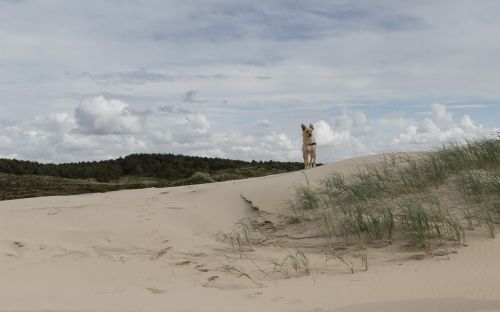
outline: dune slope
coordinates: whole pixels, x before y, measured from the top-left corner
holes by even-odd
[[[287,209],[287,200],[293,197],[295,184],[308,180],[313,184],[332,171],[340,171],[347,175],[359,165],[380,161],[383,156],[372,156],[337,162],[310,170],[244,180],[172,188],[132,190],[75,196],[35,198],[0,202],[0,311],[288,311],[432,311],[471,311],[475,310],[500,311],[500,293],[496,287],[500,278],[500,239],[485,239],[481,229],[467,236],[469,245],[446,257],[427,257],[418,261],[395,255],[390,246],[370,251],[370,269],[366,272],[351,273],[339,262],[327,263],[323,254],[315,252],[314,240],[302,240],[301,244],[309,245],[310,274],[284,278],[272,270],[292,250],[283,245],[256,246],[253,250],[242,254],[234,253],[218,234],[229,231],[240,219],[250,217],[278,225],[282,213]],[[281,234],[286,233],[287,228],[281,228]]]

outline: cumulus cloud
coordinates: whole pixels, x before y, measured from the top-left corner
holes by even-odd
[[[471,133],[476,135],[480,135],[484,132],[483,127],[482,125],[478,125],[473,121],[469,115],[464,115],[460,121],[459,125],[461,129],[462,129],[467,133]]]
[[[340,109],[340,114],[333,118],[330,123],[324,120],[320,120],[314,124],[315,128],[315,133],[317,142],[322,145],[340,146],[349,144],[355,142],[359,138],[373,135],[374,132],[372,126],[373,121],[366,116],[364,112],[360,111],[349,112],[345,106]]]
[[[412,119],[408,118],[404,112],[397,111],[399,112],[394,112],[390,113],[385,116],[381,117],[376,120],[377,123],[382,126],[389,127],[405,128],[415,123]]]
[[[348,112],[347,108],[343,107],[341,110],[341,114],[335,120],[335,125],[338,129],[352,133],[356,135],[365,135],[370,133],[372,129],[370,123],[369,119],[367,117],[364,112],[358,111],[351,113]]]
[[[469,115],[464,115],[459,122],[454,121],[452,114],[448,112],[445,105],[437,104],[433,104],[431,118],[425,118],[421,121],[407,126],[404,132],[400,133],[399,136],[393,139],[393,144],[418,144],[423,146],[431,144],[444,143],[454,140],[461,140],[467,138],[477,138],[492,135],[496,130],[495,128],[489,129],[480,124],[476,124]]]
[[[228,126],[222,127],[228,119],[210,111],[210,115],[201,107],[182,108],[183,102],[178,96],[167,102],[159,102],[145,110],[144,105],[137,105],[133,99],[125,101],[119,97],[98,96],[85,98],[66,112],[53,112],[36,116],[19,122],[0,125],[0,154],[6,157],[14,155],[19,158],[43,161],[72,161],[108,159],[139,152],[152,153],[177,153],[191,155],[211,156],[250,160],[262,160],[301,161],[302,136],[299,125],[304,120],[312,121],[315,127],[319,162],[328,162],[345,158],[370,154],[406,150],[423,150],[438,146],[447,141],[489,135],[495,132],[495,128],[486,127],[467,114],[457,117],[457,111],[452,115],[445,104],[432,104],[428,116],[401,112],[393,112],[375,119],[368,109],[349,110],[337,107],[320,113],[314,109],[293,117],[301,120],[290,120],[280,107],[275,108],[277,113],[270,114],[264,110],[264,104],[248,111],[253,117],[230,120],[235,124],[230,130]],[[234,112],[221,105],[215,110],[230,115]],[[419,105],[416,110],[423,109]]]
[[[71,115],[67,113],[62,112],[60,113],[50,113],[47,115],[42,115],[36,116],[33,125],[39,128],[52,133],[60,133],[68,131],[76,127],[76,122],[75,118]]]
[[[103,135],[112,134],[128,134],[139,133],[143,130],[144,120],[141,116],[136,115],[131,112],[127,103],[117,99],[107,99],[101,95],[94,98],[85,100],[75,109],[75,117],[80,131],[89,134]]]
[[[325,120],[320,120],[314,124],[315,128],[315,135],[317,143],[321,145],[333,145],[337,146],[345,144],[349,142],[352,138],[350,132],[347,130],[334,130]]]
[[[448,127],[453,126],[453,120],[452,113],[447,111],[446,106],[438,103],[436,103],[432,105],[433,114],[433,118],[435,122],[443,126],[444,126]]]
[[[270,146],[274,145],[282,149],[289,150],[293,148],[293,146],[292,142],[285,133],[276,133],[274,131],[264,137],[264,141],[268,143]]]
[[[78,134],[76,133],[64,133],[61,138],[59,142],[59,147],[63,150],[70,153],[82,152],[98,149],[100,148],[100,143],[92,138],[93,137]]]

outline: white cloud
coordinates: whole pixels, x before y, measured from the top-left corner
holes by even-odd
[[[427,118],[426,118],[421,122],[419,123],[416,129],[416,134],[426,134],[438,136],[440,130],[438,126],[431,120]]]
[[[189,154],[193,156],[210,157],[226,158],[228,157],[227,155],[222,149],[218,148],[212,148],[214,149],[209,149],[194,151]]]
[[[167,131],[152,131],[151,135],[151,139],[155,146],[156,145],[164,145],[173,143],[173,137],[171,132]]]
[[[409,118],[407,118],[405,113],[398,111],[399,112],[394,112],[382,117],[378,118],[376,121],[379,125],[387,127],[405,128],[415,124],[415,121]]]
[[[48,115],[36,116],[33,124],[41,129],[52,132],[57,132],[66,131],[72,129],[76,126],[76,122],[73,116],[67,113],[49,113]]]
[[[143,131],[144,118],[134,114],[130,111],[128,103],[115,99],[109,100],[102,96],[98,96],[94,98],[85,100],[75,109],[75,116],[79,129],[83,132],[89,134],[103,135],[110,134],[128,134],[139,133]]]
[[[133,136],[127,136],[125,139],[124,146],[131,152],[147,151],[147,145],[144,141]]]
[[[397,145],[402,144],[415,144],[419,145],[423,148],[432,146],[432,144],[441,143],[468,138],[477,138],[492,135],[496,128],[489,129],[477,124],[473,121],[469,115],[464,115],[458,123],[454,121],[451,113],[447,112],[446,106],[439,104],[432,104],[433,112],[430,118],[425,118],[421,121],[415,124],[410,125],[397,137],[393,139],[393,143]]]
[[[210,123],[206,116],[205,116],[201,114],[189,114],[184,117],[184,123],[187,129],[195,132],[200,134],[204,134],[208,132],[210,128]]]
[[[65,151],[70,152],[75,152],[80,151],[78,152],[93,150],[100,148],[100,144],[90,136],[83,135],[71,133],[63,133],[60,143],[60,147]]]
[[[270,150],[274,150],[273,145],[277,147],[282,149],[289,150],[293,149],[293,145],[291,140],[290,140],[286,134],[282,133],[276,133],[274,131],[264,137],[264,141],[267,142],[267,143],[270,148]]]
[[[70,161],[106,159],[141,152],[176,153],[250,160],[264,160],[301,161],[302,136],[299,127],[290,127],[290,120],[285,122],[282,115],[270,115],[268,119],[257,118],[244,121],[248,127],[237,127],[234,132],[221,128],[213,129],[211,122],[201,109],[188,111],[173,109],[166,112],[164,103],[151,110],[149,114],[136,116],[131,105],[121,100],[108,100],[103,97],[86,98],[72,113],[51,113],[0,128],[0,146],[2,155],[15,155],[19,158],[43,161]],[[350,112],[343,108],[339,114],[332,113],[333,118],[328,119],[299,118],[313,121],[318,150],[318,162],[328,162],[338,159],[376,153],[404,150],[423,150],[438,146],[450,140],[491,135],[496,129],[483,126],[468,115],[463,115],[459,121],[455,121],[445,105],[431,105],[431,114],[420,120],[418,115],[408,116],[402,113],[391,113],[375,120],[361,110]],[[143,118],[138,121],[141,131],[132,134],[124,117]],[[263,120],[270,127],[254,127]],[[81,131],[84,124],[88,131]]]
[[[315,137],[318,144],[323,145],[332,145],[337,146],[342,145],[348,143],[351,139],[351,133],[347,130],[343,130],[337,131],[332,128],[326,121],[320,120],[314,124],[315,130]]]
[[[453,125],[453,120],[452,113],[447,111],[447,110],[446,106],[438,103],[436,103],[432,105],[434,121],[440,125],[444,126],[449,127]]]
[[[462,128],[465,132],[470,133],[474,133],[478,134],[482,132],[483,126],[481,125],[476,125],[474,121],[471,119],[469,115],[464,115],[461,120],[459,124],[460,128]]]
[[[0,153],[0,158],[9,159],[19,159],[19,155],[15,153],[11,154],[4,154]]]

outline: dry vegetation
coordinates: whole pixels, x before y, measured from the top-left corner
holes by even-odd
[[[439,249],[447,252],[448,248],[465,244],[468,230],[476,228],[486,229],[490,237],[495,237],[496,227],[500,220],[500,142],[498,138],[468,141],[464,144],[452,143],[436,151],[415,155],[388,155],[383,163],[359,168],[354,175],[346,177],[338,173],[330,175],[314,186],[310,184],[305,173],[306,183],[296,186],[295,199],[290,201],[290,208],[284,228],[319,229],[314,232],[309,231],[310,236],[323,243],[321,251],[325,253],[327,262],[333,259],[344,265],[354,272],[354,262],[360,262],[362,270],[368,270],[368,246],[391,246],[402,251],[414,251],[423,250],[431,256]],[[230,244],[234,251],[241,253],[248,252],[253,245],[268,245],[282,247],[276,229],[263,229],[261,224],[254,220],[245,220],[236,225],[231,233],[221,234],[221,238]],[[274,272],[278,271],[285,277],[290,277],[289,270],[309,274],[309,258],[295,245],[295,252],[285,248],[288,253],[282,261],[275,263]]]
[[[466,239],[466,229],[485,225],[491,237],[495,237],[495,228],[500,219],[500,140],[496,138],[450,144],[436,151],[414,157],[393,155],[385,158],[384,164],[360,168],[354,176],[347,178],[339,174],[334,174],[321,181],[319,187],[311,187],[309,183],[298,186],[290,220],[294,222],[307,222],[311,220],[320,220],[323,233],[327,235],[333,243],[341,240],[349,244],[355,243],[361,245],[382,241],[390,243],[400,240],[409,245],[425,249],[430,255],[437,246],[445,247],[449,244],[463,244]]]

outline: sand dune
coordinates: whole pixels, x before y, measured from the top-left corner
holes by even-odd
[[[246,217],[258,218],[262,223],[278,224],[282,213],[287,209],[287,200],[293,198],[295,184],[308,180],[313,184],[332,171],[341,171],[347,175],[360,164],[378,162],[383,156],[371,156],[338,162],[306,171],[243,180],[173,188],[133,190],[73,196],[35,198],[0,202],[0,311],[500,311],[500,291],[497,287],[500,279],[500,239],[486,239],[480,228],[468,236],[468,244],[447,257],[427,257],[417,261],[395,253],[391,246],[370,250],[370,270],[351,274],[340,263],[325,263],[324,255],[315,251],[316,240],[307,240],[307,231],[301,231],[300,244],[308,248],[311,265],[311,274],[284,279],[272,274],[273,264],[287,255],[289,245],[293,245],[295,232],[282,227],[279,233],[284,236],[283,244],[259,246],[249,253],[236,254],[224,243],[217,239],[218,233],[230,231],[236,222]]]

